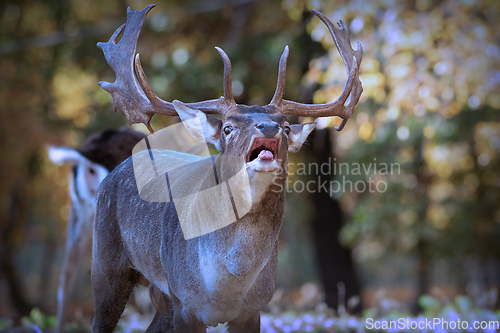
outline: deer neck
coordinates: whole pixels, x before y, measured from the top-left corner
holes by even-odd
[[[252,207],[254,210],[258,209],[267,202],[277,200],[277,194],[274,184],[277,180],[277,174],[273,172],[261,172],[249,171],[248,176],[250,185],[250,189],[252,200]]]
[[[274,172],[258,172],[246,169],[251,198],[251,207],[247,213],[225,227],[203,235],[198,238],[199,255],[202,260],[224,265],[232,276],[251,276],[261,271],[269,259],[275,246],[284,215],[285,201],[285,184],[286,180],[281,174]],[[202,212],[194,203],[198,200],[206,200],[206,198],[196,197],[186,200],[187,204],[183,206],[179,200],[183,198],[184,193],[176,195],[179,189],[189,189],[189,195],[202,195],[203,191],[217,186],[226,187],[226,183],[235,178],[235,174],[240,173],[238,167],[225,165],[221,167],[217,158],[208,157],[203,159],[196,158],[186,164],[181,168],[176,168],[168,173],[173,197],[177,209],[194,211],[193,215],[201,215],[201,219],[207,219],[206,224],[214,222],[224,214],[219,211],[220,208],[208,204]],[[189,155],[167,151],[154,151],[157,170],[160,175],[171,169],[175,161],[179,160],[188,159]],[[135,167],[140,170],[142,164],[149,163],[149,152],[141,152],[144,158],[140,159],[141,155],[135,155],[137,160]],[[164,182],[165,176],[154,178],[150,183],[152,193],[156,193],[155,188],[163,188],[164,196],[168,196],[168,189],[160,186],[155,186],[155,180]],[[238,194],[234,191],[240,187],[230,184],[233,197]],[[214,179],[214,168],[216,172],[218,183]],[[146,186],[143,192],[148,192]]]
[[[220,246],[224,249],[220,254],[223,259],[223,264],[232,275],[237,277],[252,276],[262,270],[267,263],[275,247],[284,216],[285,200],[284,179],[280,179],[278,173],[248,172],[252,197],[252,208],[249,213],[242,217],[221,234],[222,238],[218,240]]]

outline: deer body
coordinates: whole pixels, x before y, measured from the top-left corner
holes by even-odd
[[[217,47],[224,64],[224,96],[218,99],[186,104],[179,101],[167,102],[157,97],[150,87],[135,51],[135,45],[146,15],[153,4],[140,11],[128,11],[126,24],[119,28],[107,43],[98,44],[117,76],[115,83],[101,82],[101,86],[113,96],[114,107],[121,107],[130,123],[144,122],[152,132],[149,122],[153,114],[178,115],[191,136],[200,142],[213,144],[220,153],[217,157],[200,158],[195,156],[148,148],[134,155],[119,166],[104,180],[99,190],[94,231],[92,278],[95,314],[93,332],[112,332],[134,287],[143,277],[150,282],[150,293],[156,314],[147,331],[206,332],[206,327],[227,322],[229,332],[260,332],[260,311],[272,297],[276,277],[278,236],[284,218],[286,177],[288,169],[288,151],[297,153],[316,123],[289,125],[286,114],[309,116],[339,116],[343,118],[339,131],[351,115],[362,91],[357,71],[362,57],[362,48],[352,50],[345,23],[338,29],[319,12],[315,12],[328,26],[345,63],[349,77],[344,91],[336,102],[318,105],[306,105],[283,99],[288,46],[281,57],[276,92],[270,104],[265,106],[248,106],[236,104],[233,98],[231,84],[231,64],[227,55]],[[221,114],[221,120],[206,115],[212,113]],[[153,169],[154,177],[150,178],[143,176]],[[177,164],[183,167],[169,169],[168,164]],[[123,30],[123,37],[116,41]]]
[[[288,141],[281,128],[272,133],[272,140],[279,139],[282,146],[274,154],[284,157],[280,160],[264,161],[256,160],[245,167],[249,176],[252,199],[252,207],[248,213],[233,224],[202,236],[186,240],[181,229],[176,208],[173,202],[147,202],[140,197],[135,180],[133,158],[128,159],[118,167],[103,181],[98,196],[96,221],[94,227],[94,258],[92,272],[95,299],[115,288],[130,292],[134,284],[143,276],[170,299],[177,317],[176,332],[190,332],[184,324],[197,322],[198,327],[215,326],[219,323],[244,323],[250,320],[259,327],[259,312],[270,300],[273,294],[276,275],[278,236],[284,216],[285,198],[285,178],[274,179],[277,174],[262,170],[287,168],[287,157]],[[282,115],[243,113],[240,119],[232,121],[233,133],[247,139],[241,142],[247,145],[243,150],[250,152],[252,139],[256,134],[261,141],[267,138],[254,126],[265,122],[286,126],[286,119]],[[213,171],[196,168],[182,174],[182,178],[169,184],[172,189],[182,185],[186,180],[193,179],[191,186],[196,187],[205,182],[205,178],[213,177]],[[121,303],[108,299],[103,300],[101,308],[115,308],[119,316],[129,295],[124,295]],[[155,162],[159,165],[173,156],[170,151],[155,151]],[[233,153],[242,148],[236,145],[226,146],[226,141],[221,141],[219,145],[223,155]],[[294,125],[293,131],[311,131],[314,125]],[[196,113],[196,111],[180,107],[181,118],[186,116],[185,111]],[[142,151],[133,156],[139,160],[141,154],[149,156],[149,151]],[[168,313],[157,313],[158,317],[168,318]],[[96,315],[100,309],[99,300],[96,300]],[[254,122],[253,126],[248,126],[248,121]],[[197,158],[185,156],[192,160]]]
[[[261,204],[235,223],[227,227],[193,239],[185,240],[177,218],[174,203],[157,203],[147,202],[141,199],[134,182],[132,162],[130,158],[124,163],[104,181],[98,202],[98,211],[102,212],[101,205],[107,206],[111,200],[110,214],[100,215],[96,219],[94,250],[119,256],[123,270],[131,266],[172,299],[176,299],[182,306],[183,312],[194,313],[197,320],[205,325],[215,326],[220,322],[227,322],[257,315],[260,309],[268,303],[273,294],[276,272],[277,238],[283,218],[285,200],[284,193],[275,194],[271,192],[263,198]],[[100,233],[108,232],[109,224],[115,224],[116,228],[113,232],[119,231],[118,242],[109,242],[108,238],[101,237]],[[117,182],[117,178],[122,179],[125,174],[130,181]],[[132,215],[125,207],[134,207]],[[119,185],[111,187],[105,185],[114,183]],[[121,253],[115,252],[118,247]]]
[[[99,185],[109,172],[130,155],[135,144],[146,136],[141,133],[129,129],[118,131],[110,130],[97,132],[88,137],[80,149],[74,149],[66,147],[49,147],[49,156],[55,164],[71,164],[72,168],[69,178],[69,191],[71,206],[68,222],[65,255],[63,260],[58,291],[58,307],[56,332],[61,332],[67,316],[69,299],[76,277],[77,268],[83,257],[89,252],[92,229],[96,205],[96,198]]]

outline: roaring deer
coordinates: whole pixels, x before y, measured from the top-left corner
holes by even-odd
[[[67,316],[68,301],[75,281],[78,265],[81,261],[83,256],[90,251],[90,245],[98,188],[103,179],[117,166],[123,161],[130,156],[134,147],[146,135],[130,129],[118,130],[120,131],[110,130],[101,131],[91,134],[79,149],[75,149],[67,147],[48,147],[49,158],[56,164],[68,164],[72,166],[69,178],[69,191],[71,206],[67,229],[66,249],[62,265],[58,290],[58,306],[56,332],[61,332]]]
[[[346,25],[341,21],[339,29],[321,13],[313,11],[328,27],[347,69],[348,79],[341,96],[335,102],[313,105],[303,104],[283,99],[288,46],[280,59],[277,88],[271,102],[265,106],[249,106],[237,104],[233,97],[231,83],[231,64],[227,55],[218,47],[224,66],[224,96],[218,99],[186,104],[179,101],[167,102],[156,96],[150,86],[135,51],[138,37],[147,13],[155,6],[151,5],[139,11],[127,10],[127,22],[116,30],[108,42],[97,44],[103,51],[107,62],[117,75],[114,83],[100,82],[101,86],[112,95],[114,108],[121,108],[130,123],[144,123],[152,133],[150,119],[155,113],[180,117],[190,134],[198,140],[213,144],[221,154],[204,158],[156,149],[145,140],[146,149],[132,156],[115,169],[102,183],[98,195],[93,241],[92,283],[95,313],[93,332],[112,332],[135,285],[144,278],[149,281],[152,301],[157,312],[147,331],[206,332],[206,327],[228,322],[228,332],[260,332],[260,311],[270,300],[274,291],[277,266],[278,235],[283,221],[285,204],[285,185],[288,166],[288,152],[297,152],[316,123],[289,125],[286,115],[313,117],[337,116],[342,118],[341,131],[363,92],[358,73],[363,51],[359,42],[356,52],[352,48]],[[211,188],[218,188],[220,196],[200,197]],[[191,218],[216,227],[206,228],[190,224]],[[144,181],[143,173],[148,174],[154,170],[150,183]],[[207,114],[220,114],[220,120]],[[278,177],[279,169],[284,173]]]

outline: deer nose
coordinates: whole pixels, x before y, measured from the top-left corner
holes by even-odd
[[[272,138],[278,133],[280,129],[279,124],[275,122],[267,123],[262,122],[262,123],[257,124],[256,127],[258,129],[263,133],[266,138]]]

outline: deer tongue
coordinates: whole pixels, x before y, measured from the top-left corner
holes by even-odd
[[[273,153],[271,151],[267,150],[263,150],[259,153],[258,157],[259,159],[264,160],[272,160],[274,157]]]

